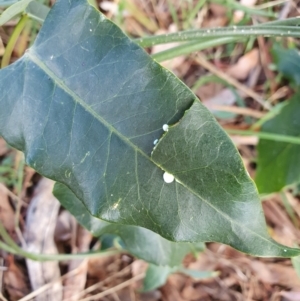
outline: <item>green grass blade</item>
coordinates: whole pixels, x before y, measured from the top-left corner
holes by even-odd
[[[15,17],[22,13],[26,8],[32,0],[22,0],[15,3],[8,8],[1,14],[0,19],[0,26],[1,26]]]
[[[159,62],[165,61],[179,56],[182,55],[186,55],[196,51],[200,51],[209,48],[237,41],[239,39],[235,38],[225,37],[227,38],[220,38],[202,41],[203,40],[186,43],[170,49],[156,53],[152,55],[152,58]]]

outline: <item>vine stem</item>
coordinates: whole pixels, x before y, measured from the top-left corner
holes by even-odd
[[[14,48],[19,37],[25,26],[29,16],[25,15],[24,14],[16,26],[12,34],[6,47],[5,52],[2,58],[1,64],[1,68],[3,68],[9,65],[10,59]]]
[[[5,242],[0,242],[0,247],[5,250],[13,254],[23,256],[30,259],[37,261],[59,261],[70,260],[90,258],[95,258],[114,255],[121,253],[121,251],[121,250],[100,251],[82,253],[74,254],[37,254],[28,252],[18,246],[9,235],[5,229],[2,223],[0,223],[0,234]]]
[[[265,132],[258,132],[245,130],[225,129],[225,130],[228,134],[232,134],[248,136],[256,136],[260,138],[260,139],[269,140],[294,144],[300,144],[300,138],[292,136],[283,135]]]

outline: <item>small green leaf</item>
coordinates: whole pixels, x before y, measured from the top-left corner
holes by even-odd
[[[0,26],[1,26],[15,17],[22,13],[26,8],[32,0],[22,0],[15,3],[5,10],[0,16]]]
[[[27,7],[25,11],[28,15],[31,18],[36,20],[41,23],[43,23],[46,17],[50,10],[50,8],[45,5],[44,5],[39,2],[35,1],[31,1]]]
[[[206,279],[218,276],[219,274],[218,272],[204,271],[193,270],[184,268],[180,266],[177,267],[161,266],[149,264],[148,268],[146,272],[146,276],[144,279],[143,290],[144,292],[153,290],[164,285],[171,274],[176,273],[182,273],[196,280]]]
[[[273,48],[272,50],[272,54],[278,70],[286,77],[290,79],[296,86],[296,87],[299,86],[300,82],[300,55],[298,50],[294,49],[286,49],[276,44]]]
[[[205,271],[201,271],[189,269],[183,268],[182,267],[178,269],[178,273],[179,272],[191,277],[196,280],[209,279],[207,278],[217,277],[219,274],[219,272]]]
[[[290,260],[292,260],[292,264],[300,280],[300,256],[296,256],[298,257],[294,257]]]
[[[300,173],[299,169],[300,163],[300,145],[296,144],[260,139],[258,146],[258,159],[257,166],[256,183],[260,193],[271,193],[280,191],[286,186],[298,183],[300,182]],[[266,132],[279,134],[283,135],[299,137],[300,129],[300,121],[299,117],[300,111],[300,93],[297,93],[289,100],[287,105],[283,107],[280,113],[273,118],[265,122],[262,126],[261,131]]]
[[[152,60],[146,52],[133,42],[115,25],[84,0],[58,0],[48,15],[34,44],[19,61],[0,71],[0,106],[6,109],[0,111],[0,133],[10,145],[25,152],[26,162],[41,174],[67,186],[89,211],[93,216],[109,222],[143,227],[155,232],[169,240],[185,242],[215,241],[224,243],[252,255],[289,257],[298,255],[300,250],[285,247],[272,240],[268,235],[260,201],[255,185],[245,170],[241,159],[234,145],[209,112],[186,86],[171,73]],[[166,171],[176,179],[171,183],[164,182],[163,176]],[[162,137],[164,124],[173,126]],[[160,139],[154,150],[152,142]]]
[[[162,286],[166,283],[167,280],[169,275],[177,271],[178,270],[177,266],[172,268],[168,266],[159,266],[151,264],[150,263],[147,269],[143,284],[143,292],[145,292],[150,291]]]

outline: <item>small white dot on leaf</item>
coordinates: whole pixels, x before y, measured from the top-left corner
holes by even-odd
[[[164,124],[162,128],[166,133],[169,129],[169,126],[166,124]]]
[[[166,172],[163,174],[163,178],[166,183],[172,183],[174,180],[174,176],[173,175]]]

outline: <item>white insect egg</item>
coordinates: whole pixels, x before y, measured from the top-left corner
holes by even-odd
[[[154,139],[153,145],[156,145],[158,143],[158,139],[156,139],[155,141]]]
[[[172,183],[174,180],[174,176],[173,175],[166,172],[163,174],[163,178],[166,183]]]
[[[170,127],[166,124],[164,124],[162,128],[165,132],[167,132],[169,128]]]

